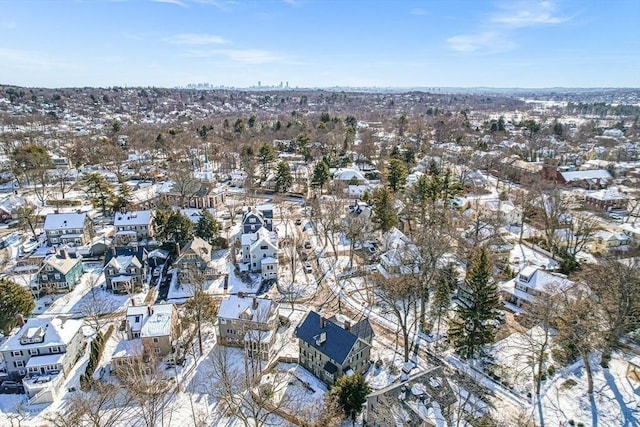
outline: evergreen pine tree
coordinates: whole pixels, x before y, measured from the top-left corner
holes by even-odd
[[[389,230],[397,224],[397,214],[395,210],[393,196],[390,190],[385,187],[375,189],[372,195],[372,203],[374,215],[372,221],[377,224],[383,233]]]
[[[329,181],[330,175],[329,167],[324,160],[317,163],[314,169],[313,174],[312,181],[312,185],[320,187],[321,193],[322,195],[322,190],[324,185]]]
[[[474,358],[481,355],[482,347],[486,344],[493,342],[497,328],[500,304],[500,300],[497,285],[491,278],[491,266],[485,249],[481,248],[475,255],[467,271],[465,282],[465,295],[460,299],[455,316],[450,325],[449,332],[449,340],[458,354],[465,359]]]
[[[277,165],[275,181],[276,188],[276,192],[286,193],[293,184],[293,180],[290,168],[287,162],[282,161]]]
[[[215,217],[206,209],[203,209],[201,218],[199,220],[194,229],[194,235],[201,238],[209,243],[213,245],[216,241],[219,236],[220,228],[219,224]]]

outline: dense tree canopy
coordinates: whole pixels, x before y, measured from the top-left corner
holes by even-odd
[[[31,293],[28,289],[13,282],[5,279],[0,279],[0,330],[4,335],[8,335],[12,328],[16,326],[17,322],[17,315],[30,316],[35,306]]]

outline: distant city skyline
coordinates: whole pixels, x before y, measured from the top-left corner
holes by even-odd
[[[497,88],[600,87],[640,87],[640,0],[481,1],[461,0],[438,1],[324,0],[37,0],[14,1],[0,0],[0,84],[53,87],[114,86],[149,86],[172,87],[198,83],[231,87],[271,86],[308,87],[493,87]]]

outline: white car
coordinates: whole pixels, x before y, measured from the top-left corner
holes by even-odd
[[[30,253],[37,249],[39,245],[39,241],[32,237],[26,241],[22,243],[21,248],[22,252],[25,253]]]

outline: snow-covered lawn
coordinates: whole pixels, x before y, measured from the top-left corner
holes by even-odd
[[[543,398],[544,417],[545,425],[551,426],[564,425],[570,420],[588,426],[621,426],[636,427],[640,425],[640,383],[626,376],[628,364],[621,355],[615,354],[610,364],[610,368],[605,370],[598,365],[598,358],[594,356],[592,363],[594,382],[594,392],[591,397],[586,393],[587,387],[587,380],[581,363],[578,369],[565,375],[558,375],[548,387]]]

